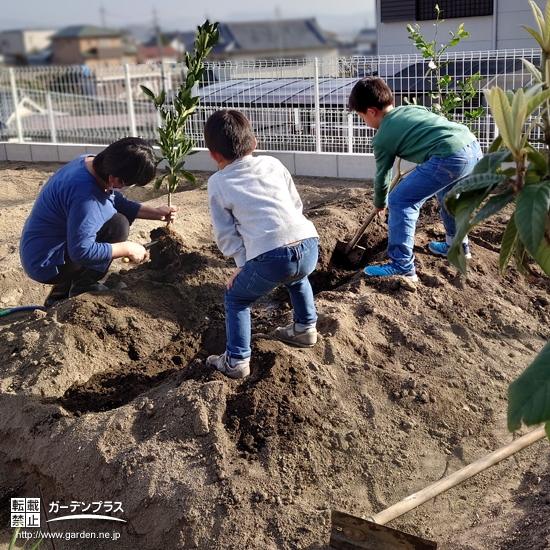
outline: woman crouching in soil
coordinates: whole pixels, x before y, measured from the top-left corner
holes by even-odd
[[[127,240],[131,225],[136,218],[165,221],[173,220],[178,207],[164,205],[156,207],[148,206],[126,199],[121,191],[134,185],[143,186],[154,178],[156,171],[156,158],[152,146],[142,139],[131,137],[116,141],[96,156],[82,155],[62,168],[51,177],[41,190],[25,223],[20,242],[20,257],[23,268],[30,279],[53,286],[44,304],[47,308],[58,301],[87,292],[107,290],[109,288],[99,282],[106,274],[112,259],[128,257],[131,263],[140,264],[149,254],[142,245]]]

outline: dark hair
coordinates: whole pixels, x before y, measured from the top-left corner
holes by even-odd
[[[365,113],[369,107],[374,107],[381,110],[388,106],[393,104],[393,95],[389,87],[383,79],[376,77],[365,77],[357,82],[352,89],[348,102],[349,106],[349,110],[361,113]]]
[[[121,179],[125,185],[134,185],[143,186],[150,182],[155,176],[157,163],[153,148],[148,142],[140,138],[134,137],[127,137],[114,142],[96,156],[93,161],[92,165],[95,171],[101,179],[107,182],[110,175]]]
[[[245,156],[251,153],[255,147],[255,138],[253,129],[249,120],[240,111],[223,109],[215,112],[210,116],[206,122],[204,129],[204,136],[207,148],[212,152],[218,153],[225,159],[231,161]]]

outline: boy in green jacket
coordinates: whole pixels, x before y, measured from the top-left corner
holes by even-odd
[[[388,206],[388,255],[392,261],[383,265],[365,267],[365,273],[370,276],[404,275],[417,282],[413,251],[415,230],[421,206],[435,194],[441,206],[440,214],[446,231],[446,241],[429,243],[429,251],[445,258],[456,233],[455,220],[446,210],[443,204],[445,194],[452,189],[458,179],[469,174],[482,155],[477,139],[466,126],[452,122],[422,106],[412,105],[394,107],[392,91],[381,78],[366,77],[356,83],[349,97],[349,109],[358,113],[367,125],[377,130],[372,142],[376,165],[376,173],[374,183],[374,206],[378,215]],[[388,197],[388,191],[392,176],[392,168],[396,157],[418,164],[417,168],[402,180]],[[470,248],[466,236],[462,245],[466,257],[471,258]]]

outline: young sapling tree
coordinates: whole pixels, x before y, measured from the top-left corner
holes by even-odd
[[[482,79],[478,72],[462,80],[457,81],[460,90],[451,89],[452,77],[448,74],[444,74],[444,69],[452,63],[450,59],[443,59],[445,52],[450,48],[458,45],[461,40],[470,37],[469,33],[464,30],[464,23],[460,24],[456,33],[450,32],[451,37],[448,42],[436,49],[438,28],[445,20],[440,18],[442,11],[436,3],[435,8],[437,16],[435,26],[435,38],[428,43],[421,33],[419,25],[407,25],[407,31],[416,48],[428,61],[428,68],[424,76],[434,87],[427,93],[432,100],[431,109],[434,113],[439,114],[453,121],[453,112],[475,99],[479,93],[475,85]],[[470,129],[474,132],[473,123],[485,113],[482,105],[472,110],[463,113],[469,124]],[[410,99],[405,98],[405,103],[418,104],[417,97]]]
[[[532,263],[536,263],[546,275],[550,277],[550,175],[549,166],[550,126],[549,122],[550,68],[547,61],[550,53],[550,0],[546,8],[546,20],[537,4],[531,0],[530,2],[539,31],[524,27],[534,37],[541,49],[541,60],[539,68],[528,60],[522,60],[534,79],[528,87],[508,92],[494,86],[484,94],[500,134],[484,157],[476,166],[471,175],[461,180],[445,197],[446,208],[456,219],[457,233],[447,257],[463,274],[467,273],[467,264],[461,244],[464,236],[479,223],[509,206],[514,206],[503,235],[499,259],[499,269],[503,274],[513,257],[519,272],[529,278],[534,278]],[[522,422],[528,425],[545,423],[547,435],[550,439],[550,343],[547,344],[530,366],[509,386],[508,429],[515,432]],[[535,128],[543,129],[544,139],[534,139],[532,133]],[[540,146],[543,142],[543,148],[539,151],[534,145]]]
[[[203,25],[199,26],[195,43],[195,50],[192,57],[187,51],[185,61],[187,69],[187,74],[170,103],[164,89],[156,96],[151,90],[141,84],[141,88],[148,98],[153,101],[165,125],[158,128],[158,137],[157,144],[161,151],[162,156],[158,157],[158,163],[166,160],[165,172],[155,180],[154,189],[159,190],[165,180],[168,193],[168,205],[172,204],[172,196],[183,179],[196,185],[196,178],[192,173],[184,169],[186,155],[192,154],[195,142],[186,135],[186,121],[194,113],[199,100],[197,89],[205,72],[204,59],[219,40],[219,34],[218,23],[210,23],[206,21]]]

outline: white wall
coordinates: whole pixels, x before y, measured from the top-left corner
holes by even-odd
[[[264,154],[278,158],[293,175],[336,178],[353,179],[370,179],[374,177],[375,171],[375,163],[373,154],[341,154],[297,152],[271,152],[257,151],[258,156]],[[83,154],[96,154],[105,148],[104,146],[91,145],[22,143],[0,142],[0,161],[39,162],[59,162],[66,163]],[[216,167],[207,150],[199,149],[197,154],[192,155],[187,158],[185,168],[191,171],[215,171]],[[157,154],[160,155],[160,151],[156,149]]]
[[[25,55],[39,51],[50,46],[51,42],[51,36],[56,32],[53,30],[16,30],[12,31],[4,31],[0,33],[0,51],[5,55]]]
[[[25,52],[24,47],[23,33],[20,31],[5,31],[0,33],[0,50],[3,55],[23,55]]]
[[[34,31],[24,31],[25,53],[30,54],[40,51],[47,48],[51,46],[51,38],[56,31],[52,30],[39,30]]]

